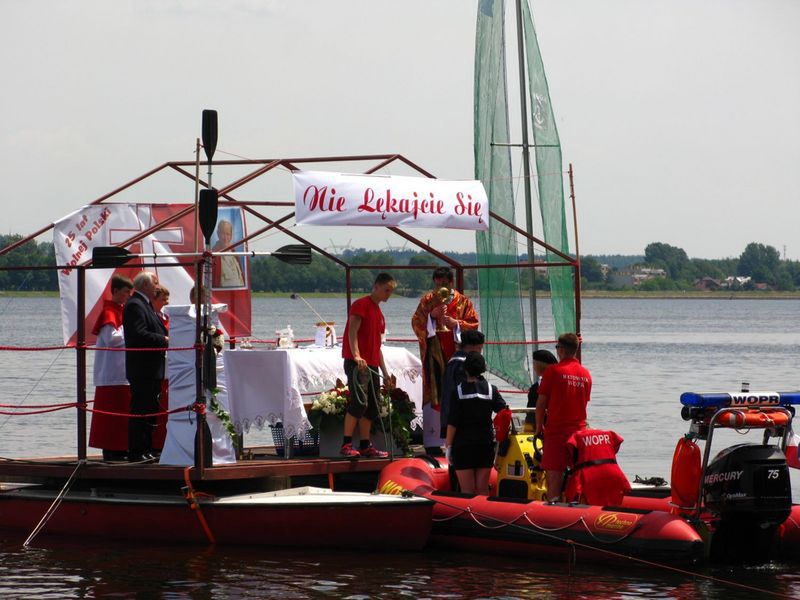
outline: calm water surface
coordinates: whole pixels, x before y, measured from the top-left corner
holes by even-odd
[[[44,539],[24,551],[20,540],[0,535],[0,597],[57,598],[133,597],[144,598],[302,598],[313,597],[380,598],[561,598],[639,598],[749,598],[765,596],[766,591],[800,599],[800,578],[794,565],[741,566],[702,572],[706,575],[754,586],[765,593],[742,590],[704,578],[652,568],[593,568],[589,565],[537,562],[514,556],[484,556],[435,551],[374,554],[239,548],[158,547]],[[668,476],[673,447],[688,425],[680,419],[678,397],[682,391],[731,391],[747,380],[753,390],[800,390],[800,302],[773,300],[633,300],[591,299],[584,301],[584,362],[595,378],[589,419],[594,427],[616,429],[625,439],[618,461],[629,476]],[[4,352],[2,374],[3,404],[28,405],[73,401],[75,386],[75,358],[69,350],[44,352]],[[75,453],[74,413],[58,412],[32,416],[0,416],[0,458]],[[0,319],[9,345],[59,345],[61,328],[57,298],[0,298]],[[272,339],[276,329],[290,323],[299,337],[312,337],[316,316],[301,302],[288,299],[254,299],[254,337]],[[384,307],[390,337],[412,338],[409,321],[416,304],[415,299],[393,298]],[[345,307],[343,299],[310,299],[316,310],[343,330]],[[548,339],[549,304],[539,301],[540,336]],[[254,432],[245,443],[269,441],[267,432]],[[794,502],[800,501],[800,476],[793,477]],[[524,396],[506,394],[512,404],[524,404]],[[720,450],[727,440],[714,436]],[[732,432],[730,442],[744,440]]]

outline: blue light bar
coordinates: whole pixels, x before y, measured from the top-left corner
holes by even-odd
[[[684,392],[680,397],[680,401],[684,406],[705,408],[729,406],[742,408],[755,407],[768,407],[800,405],[800,391],[788,392],[762,391],[747,392],[707,393]]]

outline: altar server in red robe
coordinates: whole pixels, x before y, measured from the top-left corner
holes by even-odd
[[[125,371],[125,352],[97,350],[94,355],[94,366],[93,375],[96,388],[93,409],[113,413],[128,414],[130,406],[130,390]],[[103,308],[92,330],[97,337],[96,346],[100,348],[117,348],[121,349],[125,347],[122,321],[123,306],[132,293],[133,285],[129,278],[119,275],[113,275],[111,279],[111,299],[104,300]],[[97,413],[93,413],[89,439],[89,446],[103,450],[103,460],[125,460],[128,446],[128,418]]]

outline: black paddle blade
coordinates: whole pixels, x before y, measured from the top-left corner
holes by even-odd
[[[207,246],[209,244],[217,222],[218,208],[218,194],[216,189],[210,188],[200,189],[199,202],[199,213],[198,218]]]
[[[307,265],[311,263],[312,259],[312,255],[310,246],[301,244],[292,244],[280,248],[270,253],[271,256],[289,264],[298,265]]]
[[[213,440],[209,425],[205,416],[202,416],[198,418],[198,428],[195,434],[194,444],[195,458],[195,468],[200,470],[200,467],[207,468],[213,466],[213,449],[212,444]]]
[[[99,268],[115,268],[123,265],[133,257],[132,253],[122,247],[111,246],[113,247],[95,247],[92,252],[92,267]]]
[[[207,109],[202,111],[202,141],[205,153],[209,162],[211,161],[216,150],[218,135],[218,118],[217,111]]]
[[[208,390],[214,390],[217,386],[217,381],[216,360],[217,356],[211,337],[209,336],[204,348],[203,361],[203,372],[205,380],[203,383],[203,387]]]

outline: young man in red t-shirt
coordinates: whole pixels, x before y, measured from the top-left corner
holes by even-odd
[[[575,333],[567,333],[560,336],[556,346],[559,363],[548,367],[545,371],[538,389],[538,400],[536,406],[536,434],[545,433],[541,466],[545,470],[549,501],[555,501],[560,498],[564,471],[568,465],[567,441],[573,433],[586,428],[586,406],[590,399],[592,379],[589,371],[581,365],[576,356],[579,345],[579,339]],[[545,415],[547,420],[545,428]]]
[[[372,423],[378,416],[378,396],[380,392],[379,368],[383,376],[386,387],[390,388],[392,384],[381,350],[381,338],[385,330],[385,322],[379,304],[388,300],[397,285],[394,279],[389,273],[380,273],[376,278],[370,295],[356,300],[351,306],[344,333],[342,354],[344,359],[344,368],[350,391],[350,397],[345,415],[343,444],[340,453],[347,458],[385,458],[388,454],[375,448],[370,442],[370,432]],[[352,444],[352,436],[357,424],[359,428],[360,447],[357,451]]]

